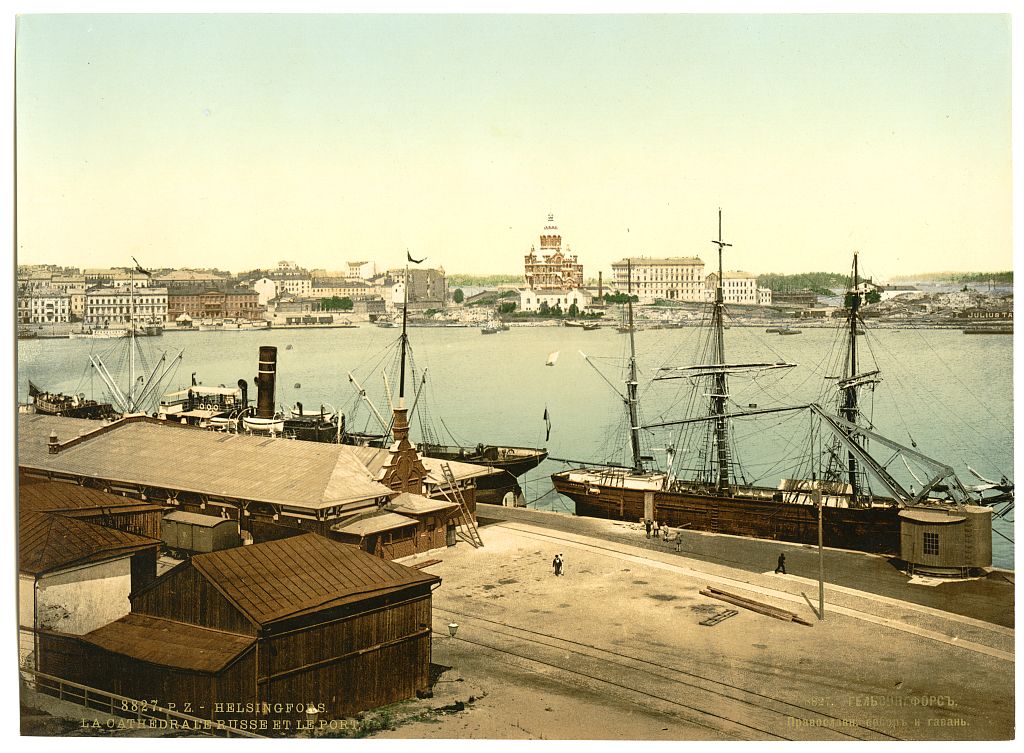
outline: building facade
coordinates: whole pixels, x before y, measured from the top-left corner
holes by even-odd
[[[723,302],[728,304],[753,305],[759,305],[758,287],[756,276],[742,271],[724,271],[723,276]],[[718,274],[713,272],[707,276],[705,288],[705,301],[715,301],[715,292],[718,280]]]
[[[168,306],[168,292],[166,288],[147,287],[131,290],[129,286],[123,287],[95,287],[86,291],[85,322],[93,327],[110,327],[127,326],[131,322],[136,326],[154,323],[163,323],[167,322]]]
[[[621,293],[630,289],[640,303],[652,303],[658,300],[700,302],[705,300],[705,284],[704,263],[699,257],[677,257],[657,258],[631,257],[612,264],[614,284]]]
[[[265,307],[260,305],[258,292],[250,288],[240,287],[223,290],[198,288],[194,289],[176,289],[168,290],[167,299],[167,321],[177,320],[183,313],[195,320],[230,318],[235,319],[258,320],[263,318]]]
[[[585,290],[577,288],[569,290],[526,290],[520,291],[518,310],[525,312],[538,312],[546,303],[548,309],[560,308],[563,313],[568,313],[571,306],[575,304],[579,311],[590,305],[591,298]]]
[[[577,260],[576,255],[571,255],[568,243],[563,253],[562,246],[562,237],[552,214],[549,214],[547,223],[541,231],[539,256],[536,247],[532,246],[529,253],[524,258],[524,276],[527,287],[533,290],[570,290],[580,288],[583,283],[583,266]]]
[[[65,323],[70,321],[71,313],[71,296],[56,288],[50,287],[34,287],[21,292],[18,297],[18,315],[20,324],[42,324]]]

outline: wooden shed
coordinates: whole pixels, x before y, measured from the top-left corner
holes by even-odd
[[[81,638],[47,635],[42,651],[43,671],[133,698],[152,698],[158,691],[166,701],[190,704],[194,714],[218,720],[272,717],[294,725],[306,715],[296,704],[314,704],[320,719],[335,719],[407,698],[429,688],[431,645],[431,593],[441,578],[378,557],[315,534],[304,534],[274,541],[194,556],[132,596],[132,615]],[[208,640],[214,633],[222,640]]]
[[[164,515],[161,526],[161,539],[169,548],[186,553],[208,553],[241,545],[240,531],[238,521],[227,518],[176,510]]]
[[[52,481],[32,477],[22,472],[19,476],[18,493],[19,509],[28,511],[56,513],[65,516],[153,539],[160,539],[160,521],[165,507],[154,503],[107,492],[70,482]]]
[[[908,572],[921,571],[937,574],[966,576],[970,570],[991,567],[992,561],[991,508],[969,505],[953,509],[913,507],[899,512],[900,521],[901,559],[908,564]]]

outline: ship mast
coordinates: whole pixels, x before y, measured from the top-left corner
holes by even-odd
[[[629,368],[627,386],[627,402],[630,425],[630,435],[634,472],[643,473],[639,434],[640,429],[638,413],[638,388],[635,349],[635,344],[631,284],[631,260],[627,259],[627,304],[628,330],[630,347]]]
[[[399,390],[399,407],[404,409],[405,405],[404,395],[406,362],[407,338],[407,334],[406,330],[407,322],[408,291],[409,283],[409,267],[407,262],[405,273],[405,278],[403,288],[404,293],[402,322],[401,345],[400,381]]]
[[[856,378],[858,374],[857,359],[857,337],[858,315],[861,298],[859,283],[858,252],[854,251],[851,284],[849,295],[849,372],[845,381],[841,412],[847,422],[856,425],[858,420],[858,388],[861,382]],[[851,447],[848,451],[847,464],[847,480],[851,487],[851,500],[855,501],[859,495],[859,486],[857,476],[857,459]],[[853,442],[861,443],[851,429],[848,434]]]
[[[726,372],[724,368],[716,371],[714,375],[710,412],[715,418],[714,432],[716,473],[715,477],[716,491],[725,492],[729,485],[728,441],[728,420],[726,416],[726,402],[728,397]],[[723,265],[722,256],[723,248],[733,245],[722,241],[722,214],[719,208],[719,228],[718,239],[711,242],[718,246],[718,272],[712,321],[714,344],[714,365],[725,366],[724,327]]]

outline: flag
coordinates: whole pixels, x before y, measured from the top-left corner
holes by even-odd
[[[29,380],[28,382],[29,392],[29,397],[34,398],[38,395],[43,393],[40,389]]]
[[[551,424],[548,411],[545,406],[543,417],[546,427],[546,435],[545,440],[546,442],[550,439]]]
[[[419,260],[413,259],[410,253],[407,248],[407,257],[408,261],[417,264],[419,264],[426,260],[427,256]]]
[[[135,271],[140,272],[148,277],[152,277],[151,273],[143,268],[140,263],[136,260],[134,256],[130,258],[132,258],[135,263]]]

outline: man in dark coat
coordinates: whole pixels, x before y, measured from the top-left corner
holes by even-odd
[[[780,553],[777,566],[774,573],[779,573],[786,574],[785,563],[785,553]]]

